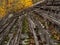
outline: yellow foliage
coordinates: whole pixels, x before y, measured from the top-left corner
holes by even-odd
[[[20,2],[16,2],[18,3],[15,3],[13,9],[12,10],[16,12],[16,11],[20,10],[19,11],[24,8],[23,7],[23,6]]]
[[[18,0],[18,2],[16,2],[14,8],[13,8],[15,12],[17,11],[21,11],[20,10],[31,6],[32,4],[32,0]]]
[[[4,17],[6,14],[6,1],[4,0],[1,2],[0,9],[0,18]]]
[[[33,4],[32,0],[22,0],[20,1],[25,8],[29,7]]]
[[[8,0],[9,5],[10,4],[14,2],[16,0]]]
[[[6,11],[5,8],[1,7],[0,8],[0,18],[4,17],[6,15]]]
[[[7,14],[5,13],[10,11],[11,12],[17,12],[25,8],[27,8],[31,6],[33,2],[31,1],[33,0],[7,0],[9,1],[3,0],[2,3],[2,8],[0,5],[0,17],[2,17]],[[7,3],[6,4],[6,2],[7,2]]]
[[[25,0],[25,7],[29,7],[33,4],[32,1],[33,0]]]

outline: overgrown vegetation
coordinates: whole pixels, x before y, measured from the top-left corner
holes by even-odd
[[[29,29],[27,17],[24,17],[23,19],[22,26],[22,31],[23,35],[22,39],[23,37],[22,45],[29,45],[29,36],[28,32],[29,34]]]

